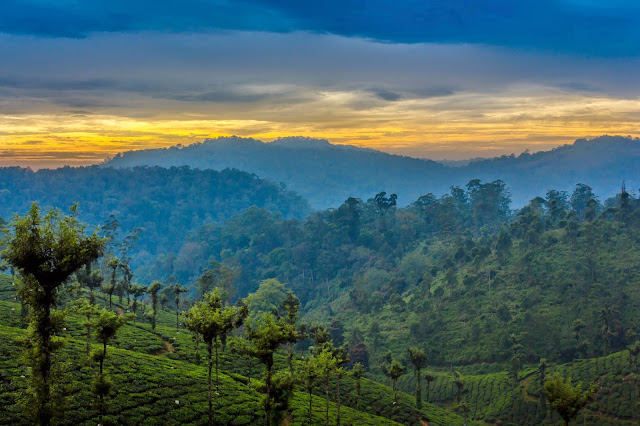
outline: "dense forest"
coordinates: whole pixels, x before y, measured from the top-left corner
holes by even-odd
[[[25,213],[33,201],[37,201],[44,207],[50,206],[66,210],[71,205],[77,202],[79,218],[94,226],[113,227],[116,223],[120,235],[130,235],[131,246],[129,256],[134,266],[153,262],[155,254],[168,252],[192,231],[205,224],[220,223],[251,206],[257,206],[282,214],[284,218],[303,217],[311,211],[306,201],[296,194],[282,187],[260,179],[254,175],[236,170],[199,170],[186,167],[164,169],[159,167],[137,167],[129,170],[95,167],[66,168],[34,171],[22,168],[0,168],[0,216],[9,219],[16,213]]]
[[[319,209],[334,208],[350,197],[365,199],[380,191],[398,194],[398,205],[405,206],[425,193],[445,194],[452,185],[464,186],[471,179],[480,179],[484,181],[502,180],[509,186],[515,207],[520,208],[537,196],[551,189],[571,191],[574,185],[581,182],[589,182],[597,196],[604,198],[614,196],[623,180],[632,188],[640,187],[640,144],[637,138],[614,136],[603,136],[589,140],[581,139],[571,144],[532,154],[526,151],[520,155],[508,155],[491,159],[477,159],[455,168],[429,160],[393,155],[378,151],[350,146],[332,145],[328,141],[299,137],[281,138],[267,144],[251,138],[223,137],[186,146],[125,152],[117,155],[105,164],[112,167],[130,167],[144,165],[156,165],[166,167],[187,165],[198,168],[219,170],[229,167],[251,172],[274,182],[283,182],[310,202],[313,207]]]
[[[314,213],[304,220],[286,220],[256,207],[232,218],[224,226],[206,225],[190,237],[174,262],[158,263],[150,273],[156,276],[173,276],[184,282],[196,282],[199,277],[191,274],[218,260],[240,271],[234,286],[237,296],[246,296],[262,279],[275,278],[287,283],[300,298],[309,317],[328,323],[333,320],[348,324],[344,333],[366,339],[370,346],[393,348],[395,342],[410,340],[428,346],[431,361],[462,364],[506,362],[511,354],[510,334],[516,334],[523,345],[523,356],[531,361],[543,357],[557,361],[569,361],[577,355],[596,356],[626,347],[640,331],[634,309],[640,301],[635,287],[640,273],[637,267],[640,238],[637,228],[640,212],[638,200],[625,191],[600,204],[587,184],[579,184],[571,195],[553,190],[518,211],[511,212],[508,190],[502,181],[483,183],[474,179],[464,188],[454,187],[448,195],[438,198],[429,193],[403,209],[395,206],[395,196],[381,193],[365,202],[351,197],[338,208]],[[179,257],[186,256],[201,268],[182,269]],[[372,344],[371,327],[373,323],[381,323],[377,344]],[[572,324],[579,320],[585,323],[576,336]],[[389,342],[381,343],[388,334]]]
[[[119,218],[115,206],[104,222],[103,200],[87,196],[67,213],[31,206],[27,214],[3,221],[3,268],[13,276],[0,275],[0,384],[1,423],[30,423],[18,413],[29,405],[30,419],[49,418],[55,423],[149,424],[174,415],[176,424],[388,424],[461,424],[469,421],[509,424],[533,424],[573,420],[620,425],[640,418],[637,401],[640,347],[637,308],[639,304],[640,200],[622,184],[616,196],[600,201],[590,186],[580,182],[571,193],[552,189],[514,211],[508,186],[501,180],[484,182],[476,178],[440,197],[430,193],[401,208],[395,194],[380,192],[365,201],[351,196],[336,208],[311,212],[299,196],[243,172],[148,168],[125,170],[91,168],[66,171],[22,196],[23,200],[42,195],[48,206],[67,201],[63,190],[78,181],[82,194],[93,194],[104,185],[132,189],[112,204],[126,209],[136,192],[149,201],[164,186],[173,184],[180,197],[160,197],[159,208],[202,208],[202,199],[187,196],[202,187],[222,214],[193,219],[181,234],[144,236],[146,231],[132,226],[149,211],[133,209],[130,217]],[[179,247],[157,245],[152,260],[132,269],[131,260],[155,241],[179,241]],[[36,174],[23,169],[8,169],[6,188],[17,189]],[[234,183],[250,195],[222,201]],[[138,189],[131,184],[142,176],[155,183]],[[22,359],[12,349],[19,341],[28,356]],[[93,218],[97,222],[86,228],[78,219]],[[96,172],[101,181],[87,181],[88,171]],[[45,377],[33,373],[55,365]],[[82,399],[94,401],[88,408],[77,406]],[[41,256],[45,270],[30,260]],[[50,379],[50,393],[38,393]]]

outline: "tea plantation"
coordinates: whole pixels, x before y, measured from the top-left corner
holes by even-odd
[[[113,384],[105,409],[103,424],[122,425],[175,425],[207,423],[207,367],[199,361],[191,334],[183,329],[176,331],[174,312],[164,308],[159,314],[157,328],[152,330],[150,324],[139,320],[123,326],[109,347],[105,368]],[[85,353],[86,337],[84,325],[86,319],[76,314],[69,303],[63,336],[65,345],[53,356],[63,397],[58,403],[60,410],[53,424],[95,425],[99,422],[96,397],[91,393],[91,381],[97,370],[97,365],[88,365]],[[360,403],[358,411],[354,378],[346,377],[341,382],[341,424],[354,425],[417,424],[449,425],[462,424],[463,418],[436,405],[427,404],[417,411],[414,397],[401,393],[397,406],[393,408],[393,391],[388,387],[366,379],[362,380]],[[11,279],[6,275],[0,275],[0,425],[27,425],[19,401],[26,387],[27,372],[21,361],[21,347],[25,334],[20,304],[16,299]],[[256,385],[260,386],[260,367],[246,359],[224,350],[221,359],[220,392],[213,399],[214,418],[217,424],[240,425],[262,424],[264,415]],[[301,387],[294,390],[284,422],[289,425],[309,425],[309,397]],[[313,424],[326,424],[324,389],[318,388],[313,396]],[[336,424],[335,379],[331,386],[329,409],[329,424]],[[116,312],[127,312],[126,299],[122,305],[114,297]],[[285,368],[285,358],[281,354],[275,362]],[[98,303],[108,307],[108,301],[98,294]],[[200,356],[204,356],[204,348],[200,345]],[[100,346],[93,340],[93,350]]]

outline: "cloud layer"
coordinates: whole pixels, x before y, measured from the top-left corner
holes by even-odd
[[[68,0],[4,0],[0,5],[0,32],[57,37],[84,37],[97,32],[153,31],[179,33],[224,30],[283,32],[308,31],[369,38],[397,43],[472,43],[604,56],[634,56],[640,53],[640,5],[634,0],[610,0],[606,2],[591,0],[496,0],[488,1],[466,0],[367,0],[327,0],[311,2],[295,0],[166,0],[98,0],[90,1]]]
[[[445,1],[366,2],[346,1],[304,2],[244,0],[184,0],[179,9],[170,1],[83,1],[5,0],[0,6],[0,164],[60,165],[93,163],[122,150],[193,142],[214,136],[235,134],[268,140],[285,135],[303,135],[410,155],[437,158],[466,158],[548,148],[578,138],[604,134],[637,134],[640,111],[639,7],[635,3],[612,0],[606,8],[596,1],[481,2]]]

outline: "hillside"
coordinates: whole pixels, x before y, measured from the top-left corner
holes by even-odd
[[[366,352],[373,377],[385,382],[382,368],[388,353],[408,366],[407,347],[413,345],[424,349],[434,373],[449,375],[448,384],[433,384],[442,404],[453,402],[452,369],[470,376],[470,387],[493,386],[493,390],[476,398],[489,398],[490,407],[477,413],[477,418],[509,420],[521,425],[544,414],[530,402],[536,397],[511,398],[514,365],[521,383],[542,358],[555,365],[581,361],[577,366],[597,365],[614,352],[624,351],[640,334],[637,310],[640,300],[636,284],[640,279],[640,201],[626,191],[600,204],[586,186],[578,186],[571,195],[555,191],[537,199],[512,215],[506,189],[500,182],[483,183],[472,180],[466,190],[456,190],[442,198],[426,196],[405,208],[392,207],[384,196],[361,203],[353,199],[336,209],[314,213],[303,222],[281,220],[256,208],[232,219],[224,227],[205,227],[190,237],[189,244],[202,260],[207,255],[239,269],[236,288],[240,296],[253,291],[258,280],[275,277],[289,285],[303,301],[304,321],[328,326],[334,340],[358,349],[357,357]],[[609,384],[591,415],[630,419],[629,402],[615,400],[632,391],[624,354],[610,367],[597,367],[598,374],[580,370],[572,377]],[[410,367],[402,380],[404,391],[412,391]]]
[[[154,331],[142,317],[137,322],[125,325],[109,348],[108,370],[114,382],[104,419],[105,424],[122,425],[145,424],[206,424],[206,367],[196,360],[192,335],[182,329],[176,332],[174,312],[163,308],[159,314],[158,327]],[[353,379],[346,377],[343,382],[341,418],[344,425],[374,425],[415,424],[424,419],[435,425],[463,424],[460,417],[428,403],[422,411],[416,410],[413,398],[402,393],[399,407],[391,411],[392,392],[388,387],[363,378],[360,410],[356,409],[355,391]],[[17,403],[20,394],[24,389],[26,370],[21,364],[19,351],[14,350],[26,334],[22,324],[20,304],[15,300],[14,287],[9,276],[0,274],[0,424],[29,425]],[[55,424],[95,424],[97,420],[94,396],[89,391],[89,384],[96,367],[87,367],[84,356],[84,336],[83,318],[69,314],[64,335],[65,344],[56,361],[66,360],[62,386],[64,390],[64,414],[58,417]],[[214,410],[217,424],[251,425],[260,423],[264,415],[254,383],[258,383],[259,369],[227,351],[223,351],[220,394],[216,396]],[[295,390],[290,403],[287,425],[308,425],[308,397],[301,388]],[[325,404],[324,393],[318,391],[313,398],[313,424],[325,424],[324,410]],[[331,424],[335,424],[336,407],[332,393],[330,405]],[[84,291],[74,288],[66,296],[86,296]],[[127,309],[126,303],[113,306],[119,312]],[[104,307],[107,300],[100,294],[98,300]],[[254,378],[251,384],[247,374],[249,370]],[[285,361],[280,355],[279,365]]]
[[[307,202],[298,195],[248,173],[235,170],[194,170],[186,167],[165,169],[157,167],[142,167],[124,170],[96,167],[67,168],[34,171],[20,168],[0,168],[0,217],[8,220],[16,213],[24,214],[35,200],[43,207],[55,207],[65,211],[74,203],[78,203],[78,212],[81,219],[92,226],[104,225],[111,215],[119,224],[117,231],[121,240],[137,228],[141,230],[139,238],[131,249],[132,265],[137,266],[154,261],[154,255],[171,251],[172,247],[182,244],[186,235],[204,224],[219,223],[253,205],[277,212],[286,218],[303,217],[310,212]]]
[[[451,185],[465,185],[469,180],[478,178],[487,181],[502,179],[512,191],[514,206],[521,207],[533,198],[551,189],[571,191],[576,183],[591,183],[597,196],[603,199],[613,196],[625,180],[628,188],[640,188],[640,141],[636,139],[614,136],[603,136],[590,140],[581,140],[549,151],[483,160],[475,160],[459,167],[447,166],[432,161],[387,154],[377,151],[349,146],[332,145],[326,141],[303,138],[283,138],[270,143],[237,137],[213,139],[188,146],[125,152],[116,156],[105,164],[115,167],[130,167],[142,165],[176,166],[187,165],[194,167],[220,170],[229,167],[246,171],[275,182],[282,182],[308,200],[314,208],[322,209],[338,206],[349,197],[366,198],[381,191],[398,194],[398,203],[403,206],[429,192],[439,196],[447,192]]]
[[[188,146],[126,152],[116,156],[105,164],[112,167],[131,167],[141,165],[158,165],[164,167],[186,165],[193,167],[220,170],[227,168],[235,168],[252,173],[277,183],[282,182],[308,200],[314,208],[335,207],[351,196],[363,197],[383,191],[396,192],[401,195],[400,202],[404,203],[425,193],[446,191],[450,182],[448,169],[436,162],[392,155],[369,149],[364,149],[348,146],[333,145],[326,141],[304,138],[283,138],[270,143],[264,143],[255,139],[235,137],[223,137]]]

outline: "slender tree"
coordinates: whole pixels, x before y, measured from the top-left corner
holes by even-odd
[[[104,280],[103,276],[99,270],[93,270],[92,266],[93,262],[90,262],[83,267],[76,272],[76,277],[79,282],[89,290],[89,298],[88,302],[91,304],[95,303],[94,293],[94,289],[100,288]]]
[[[352,373],[355,380],[356,396],[356,406],[359,410],[360,407],[361,389],[361,380],[364,375],[366,371],[364,367],[361,363],[356,363],[353,368]]]
[[[130,288],[130,293],[133,297],[133,302],[132,309],[134,316],[134,325],[137,317],[138,299],[145,295],[148,290],[146,286],[136,284],[132,284]]]
[[[436,377],[432,375],[427,373],[428,374],[425,374],[424,378],[427,384],[427,402],[430,402],[430,383],[434,381],[435,381]]]
[[[278,315],[264,313],[256,317],[249,317],[245,323],[245,331],[246,343],[240,343],[234,340],[236,351],[253,357],[259,360],[264,366],[264,371],[263,375],[264,383],[262,390],[264,392],[263,405],[265,412],[265,424],[271,425],[274,412],[278,405],[286,406],[288,393],[281,393],[273,386],[279,383],[274,383],[274,354],[280,347],[298,336],[298,331],[295,326]],[[286,399],[278,401],[277,395],[281,395]]]
[[[197,304],[190,309],[183,318],[184,323],[188,329],[197,333],[202,337],[207,346],[208,356],[208,408],[209,424],[213,424],[212,393],[212,376],[213,356],[215,350],[215,366],[216,384],[215,391],[217,396],[219,393],[219,347],[222,340],[226,339],[226,335],[242,324],[243,318],[240,311],[237,307],[225,307],[221,289],[217,288],[214,291],[206,295],[204,301]]]
[[[111,272],[110,281],[104,287],[105,292],[109,295],[109,308],[112,309],[112,297],[117,287],[117,272],[120,265],[120,261],[117,257],[113,257],[108,260],[107,265]]]
[[[394,409],[397,409],[397,403],[398,389],[397,382],[399,377],[403,374],[406,369],[399,361],[395,360],[391,360],[391,362],[383,365],[383,373],[391,379],[394,396],[393,405]]]
[[[93,326],[93,322],[92,320],[100,311],[98,306],[89,302],[85,299],[78,299],[74,304],[75,311],[86,318],[86,322],[83,324],[86,329],[86,350],[87,362],[89,366],[91,359],[90,355],[91,335],[91,331]]]
[[[159,302],[158,297],[158,293],[161,287],[161,283],[157,281],[151,283],[148,289],[148,292],[151,297],[152,311],[151,322],[151,326],[154,331],[156,327],[158,303]]]
[[[305,388],[308,393],[309,401],[308,413],[309,417],[309,424],[312,425],[313,423],[313,405],[312,407],[313,396],[312,394],[315,387],[316,381],[318,378],[320,369],[317,360],[314,356],[309,356],[301,363],[300,368],[300,372]]]
[[[116,334],[119,329],[127,323],[131,316],[117,316],[114,312],[102,309],[95,322],[95,327],[97,339],[102,345],[102,349],[94,352],[93,359],[99,362],[99,372],[94,379],[91,390],[99,399],[99,408],[100,424],[103,424],[102,420],[104,413],[104,400],[109,394],[111,387],[111,382],[104,372],[104,364],[107,354],[107,347],[109,342]]]
[[[179,284],[178,283],[174,283],[171,287],[172,293],[173,291],[176,313],[176,332],[180,331],[179,330],[179,308],[181,299],[180,295],[183,293],[187,292],[187,289]]]
[[[50,425],[52,416],[51,391],[52,353],[61,343],[53,338],[62,328],[62,315],[53,309],[57,306],[59,291],[73,273],[83,266],[98,258],[103,253],[105,242],[96,232],[86,235],[86,226],[78,221],[76,206],[71,206],[70,215],[63,215],[59,210],[51,209],[43,215],[35,202],[25,216],[16,215],[9,226],[7,247],[2,253],[3,259],[18,270],[24,279],[20,291],[20,296],[28,307],[29,313],[28,345],[25,359],[29,360],[31,368],[30,387],[26,395],[33,400],[29,407],[35,409],[35,420],[42,425]]]
[[[337,363],[332,350],[329,347],[325,346],[318,352],[317,359],[319,374],[323,381],[325,389],[326,406],[325,413],[326,424],[329,425],[330,418],[329,417],[329,407],[330,401],[329,392],[331,379],[333,376],[337,367]]]
[[[425,366],[426,360],[426,356],[423,350],[417,348],[412,346],[407,349],[408,351],[410,361],[414,366],[416,382],[415,396],[416,400],[416,405],[418,409],[422,409],[422,397],[421,380],[422,382],[421,373],[421,369]]]

